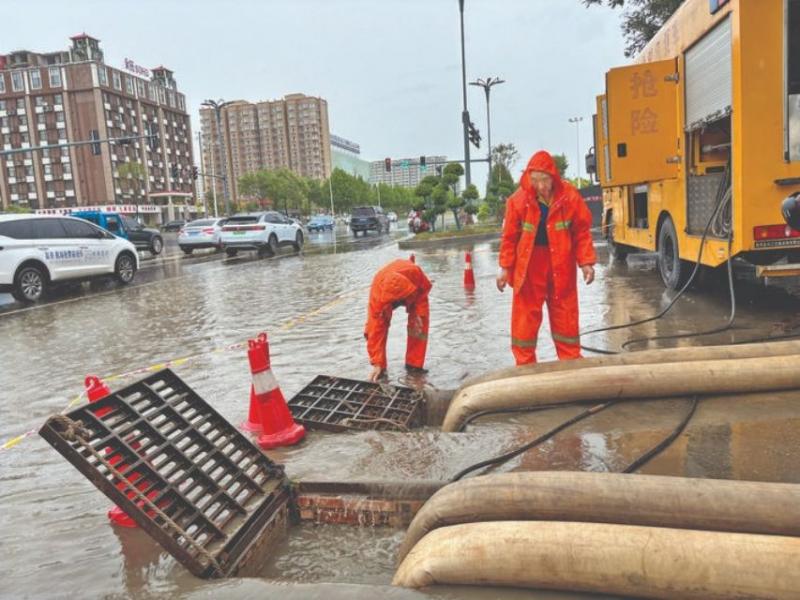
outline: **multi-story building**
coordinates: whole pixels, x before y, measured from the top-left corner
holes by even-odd
[[[230,198],[235,201],[239,200],[238,181],[241,176],[257,171],[286,168],[302,176],[317,179],[327,178],[331,171],[331,147],[327,108],[325,99],[292,93],[282,99],[252,103],[242,100],[223,103],[219,108],[219,118],[222,148],[219,143],[216,108],[204,107],[200,112],[205,172],[215,175],[212,186],[219,199],[224,192],[221,177],[227,177]]]
[[[335,135],[330,135],[331,145],[332,169],[338,168],[356,177],[360,177],[367,182],[370,180],[370,163],[360,158],[360,148],[359,144]]]
[[[443,168],[447,163],[447,156],[425,156],[425,165],[421,165],[420,157],[391,159],[391,170],[387,172],[385,160],[370,162],[370,175],[369,180],[371,184],[383,184],[404,187],[416,187],[425,176],[437,174],[437,168]]]
[[[0,57],[0,203],[4,209],[13,206],[64,211],[81,206],[118,205],[150,207],[152,212],[171,218],[174,204],[188,211],[193,209],[194,190],[191,128],[183,94],[178,91],[172,71],[162,66],[149,71],[125,61],[137,74],[106,65],[97,39],[83,33],[73,38],[70,50],[50,53],[35,53],[23,49]],[[95,139],[100,141],[94,144],[74,144]]]

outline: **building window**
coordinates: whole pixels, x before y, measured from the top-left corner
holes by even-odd
[[[56,122],[59,123],[63,123],[65,119],[64,113],[62,112],[58,112],[56,115]]]
[[[108,76],[106,67],[98,67],[98,78],[100,85],[108,87]]]
[[[122,86],[120,74],[116,71],[112,71],[112,73],[113,87],[118,90],[122,90]]]
[[[69,157],[69,147],[62,147],[61,150],[61,156],[68,159]]]
[[[131,95],[135,94],[134,93],[133,83],[131,77],[127,76],[125,78],[125,82],[126,92]]]
[[[6,91],[5,78],[4,74],[0,72],[0,93],[5,93]],[[0,110],[4,110],[5,108],[4,107],[0,109]]]
[[[26,126],[28,125],[27,116],[25,115],[21,115],[18,117],[19,121],[19,126]]]
[[[54,104],[57,105],[62,105],[63,103],[63,98],[61,94],[56,94],[54,97]]]
[[[25,102],[24,98],[17,98],[16,101],[16,109],[19,111],[25,111]]]
[[[38,69],[28,71],[29,75],[30,86],[32,90],[41,89],[42,85],[41,74]]]
[[[12,80],[12,91],[16,92],[20,92],[24,90],[24,85],[23,76],[22,72],[18,71],[11,72]]]
[[[165,91],[163,88],[159,87],[157,91],[158,91],[158,95],[159,103],[163,105],[164,104],[166,103],[165,95]]]
[[[145,97],[145,87],[144,82],[140,79],[136,79],[137,95],[140,99]]]
[[[50,87],[61,87],[62,83],[61,76],[61,71],[60,67],[50,67],[48,70]]]

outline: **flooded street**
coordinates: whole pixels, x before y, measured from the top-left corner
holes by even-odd
[[[394,230],[390,236],[349,237],[312,234],[301,255],[283,251],[275,258],[259,260],[246,253],[232,259],[212,254],[144,260],[136,284],[124,289],[111,284],[62,291],[48,302],[25,309],[0,296],[0,444],[39,427],[47,417],[78,401],[86,374],[103,376],[113,391],[141,377],[130,372],[167,364],[231,423],[240,423],[247,413],[251,375],[245,350],[237,345],[265,330],[269,336],[273,370],[287,399],[320,373],[364,380],[370,372],[363,335],[368,289],[374,273],[389,260],[410,255],[395,243],[405,232]],[[286,598],[496,598],[570,598],[579,596],[543,592],[442,588],[423,593],[389,587],[402,530],[305,524],[294,528],[259,579],[207,582],[191,576],[143,532],[113,528],[105,519],[109,501],[36,434],[0,453],[0,597],[65,597],[152,598],[242,597],[277,593]],[[519,446],[582,409],[567,407],[532,415],[478,420],[460,434],[443,433],[431,426],[409,433],[332,433],[312,431],[300,446],[267,453],[285,466],[290,479],[322,481],[411,480],[444,481],[466,466]],[[792,392],[735,399],[704,398],[686,430],[669,449],[645,466],[640,472],[703,477],[800,482],[800,409]],[[466,378],[513,364],[509,336],[511,294],[496,291],[497,242],[471,246],[477,283],[474,293],[462,289],[464,246],[415,251],[417,262],[433,282],[427,384],[441,390],[457,388]],[[618,471],[664,438],[689,409],[687,399],[667,399],[643,403],[620,404],[584,421],[499,469]],[[648,255],[632,256],[627,264],[609,264],[605,246],[598,245],[597,282],[579,288],[583,330],[641,319],[657,313],[670,301]],[[756,284],[742,271],[737,273],[737,314],[733,329],[710,336],[663,341],[659,346],[722,344],[780,334],[800,327],[800,300],[793,290]],[[665,317],[638,327],[585,336],[587,346],[616,351],[629,339],[705,330],[725,325],[731,307],[725,285],[687,293]],[[389,374],[392,383],[404,383],[405,315],[398,311],[388,340]],[[555,354],[546,318],[540,334],[539,359],[554,360]],[[657,347],[641,342],[630,349]]]

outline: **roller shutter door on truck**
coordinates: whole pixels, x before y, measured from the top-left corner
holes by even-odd
[[[727,17],[685,53],[686,124],[689,131],[702,124],[730,114],[732,103],[732,75],[731,18]]]

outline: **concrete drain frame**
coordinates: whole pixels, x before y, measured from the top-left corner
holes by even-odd
[[[285,535],[288,524],[291,491],[281,466],[273,462],[168,368],[93,403],[85,405],[64,415],[52,416],[39,431],[40,435],[196,577],[209,578],[254,575],[265,558],[271,542]]]
[[[321,429],[338,432],[357,430],[406,431],[421,426],[423,398],[421,393],[408,387],[346,379],[327,375],[320,375],[288,401],[288,405],[296,421],[311,429]]]

